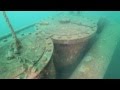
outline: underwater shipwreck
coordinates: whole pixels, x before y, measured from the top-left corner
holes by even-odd
[[[120,34],[119,36],[120,30],[118,29],[120,29],[119,25],[115,23],[110,21],[109,19],[104,17],[98,18],[88,17],[85,15],[80,11],[59,12],[58,14],[53,17],[52,16],[41,21],[24,28],[20,30],[15,32],[14,28],[11,23],[9,18],[7,15],[6,11],[2,11],[3,16],[5,21],[8,26],[11,33],[7,35],[0,38],[0,79],[103,79],[109,64],[110,64],[113,53],[114,54],[116,46],[120,39]],[[112,44],[111,41],[111,37],[112,39]],[[115,32],[117,29],[117,33]]]

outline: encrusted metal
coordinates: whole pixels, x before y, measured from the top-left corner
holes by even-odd
[[[77,61],[80,56],[86,48],[87,45],[91,39],[92,38],[95,36],[97,29],[97,23],[89,19],[82,16],[79,16],[79,18],[75,16],[67,15],[69,14],[63,15],[61,14],[55,18],[47,21],[47,23],[48,24],[42,24],[40,23],[45,23],[46,21],[43,21],[37,24],[36,25],[36,29],[38,32],[48,36],[48,37],[52,38],[52,39],[54,43],[54,53],[53,60],[58,74],[62,74],[61,77],[64,72],[64,76],[68,76],[69,73],[68,68],[72,67]]]
[[[17,54],[13,56],[13,58],[9,59],[11,60],[7,59],[7,53],[10,54],[10,51],[9,53],[7,52],[9,48],[8,48],[11,42],[10,40],[6,42],[2,42],[0,50],[0,78],[3,79],[12,79],[10,78],[17,79],[32,79],[37,77],[35,76],[39,76],[44,69],[50,61],[53,53],[53,43],[51,39],[50,38],[46,38],[44,37],[40,34],[36,34],[36,32],[35,32],[20,38],[20,40],[22,44],[23,47],[22,48],[20,51],[20,53],[18,56]]]

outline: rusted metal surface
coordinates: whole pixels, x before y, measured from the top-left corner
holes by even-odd
[[[97,27],[97,23],[93,23],[91,24],[92,21],[90,21],[84,17],[84,19],[81,17],[79,17],[80,18],[82,19],[78,20],[78,17],[76,17],[69,16],[65,15],[65,16],[61,14],[56,18],[54,20],[50,20],[47,24],[40,24],[46,22],[46,21],[41,22],[37,24],[36,25],[36,31],[37,29],[39,33],[43,33],[51,38],[53,38],[52,39],[54,43],[54,53],[53,60],[56,68],[57,74],[61,74],[62,77],[66,75],[67,77],[69,73],[70,75],[70,71],[68,69],[73,66],[77,61],[80,55],[82,54],[86,47],[90,39],[93,38],[96,33]]]
[[[47,65],[48,67],[49,62],[50,62],[53,52],[53,43],[51,39],[49,38],[43,37],[42,35],[35,32],[28,35],[26,35],[23,37],[21,36],[20,40],[23,46],[23,47],[20,52],[22,53],[19,55],[15,55],[13,59],[9,60],[6,57],[7,52],[9,48],[8,48],[11,42],[11,40],[10,40],[6,42],[0,42],[1,47],[0,50],[0,78],[3,79],[33,79],[37,77],[42,72]]]

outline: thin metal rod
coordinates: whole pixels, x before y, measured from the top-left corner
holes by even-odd
[[[3,11],[3,15],[6,21],[6,22],[8,25],[12,34],[13,40],[14,41],[13,45],[16,45],[14,47],[12,46],[14,49],[14,53],[19,53],[19,48],[21,48],[21,43],[18,39],[15,32],[14,31],[13,26],[12,26],[8,17],[5,11]]]
[[[5,11],[3,11],[3,15],[9,27],[11,32],[14,39],[17,39],[17,37],[14,31],[13,26],[12,26],[8,17]]]

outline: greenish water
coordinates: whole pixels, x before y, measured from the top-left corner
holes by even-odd
[[[120,79],[120,70],[119,72],[120,66],[120,42],[119,42],[116,48],[115,53],[114,53],[110,64],[107,71],[106,72],[105,76],[103,77],[106,79]]]
[[[56,12],[52,11],[54,12],[44,11],[46,12],[42,11],[8,11],[6,12],[15,30],[16,31],[20,29],[35,23],[40,21],[50,16],[52,16],[56,14]],[[9,32],[10,34],[10,31],[7,24],[6,23],[3,16],[2,11],[0,11],[0,21],[1,19],[0,24],[0,37],[8,34]]]
[[[44,12],[43,10],[42,12],[34,11],[36,12],[32,11],[28,11],[30,12],[24,11],[9,11],[8,13],[7,11],[8,17],[9,17],[12,24],[15,30],[16,31],[22,28],[30,25],[45,19],[46,18],[51,17],[51,15],[54,19],[54,15],[58,14],[60,12],[56,11],[57,12],[53,11],[48,11]],[[120,79],[120,69],[119,71],[120,67],[120,42],[118,42],[115,52],[112,57],[111,63],[109,65],[104,77],[104,79],[113,79],[115,78]],[[97,17],[97,18],[101,17],[105,17],[119,25],[120,25],[120,12],[118,11],[84,11],[80,14],[82,14],[86,16],[90,16],[92,18]],[[8,34],[9,32],[10,34],[10,31],[7,24],[6,23],[2,14],[2,11],[0,11],[0,38]],[[24,32],[24,33],[28,33],[26,32],[28,31]],[[1,57],[0,60],[2,59]],[[2,48],[1,46],[0,48]],[[112,44],[112,41],[111,42]]]

